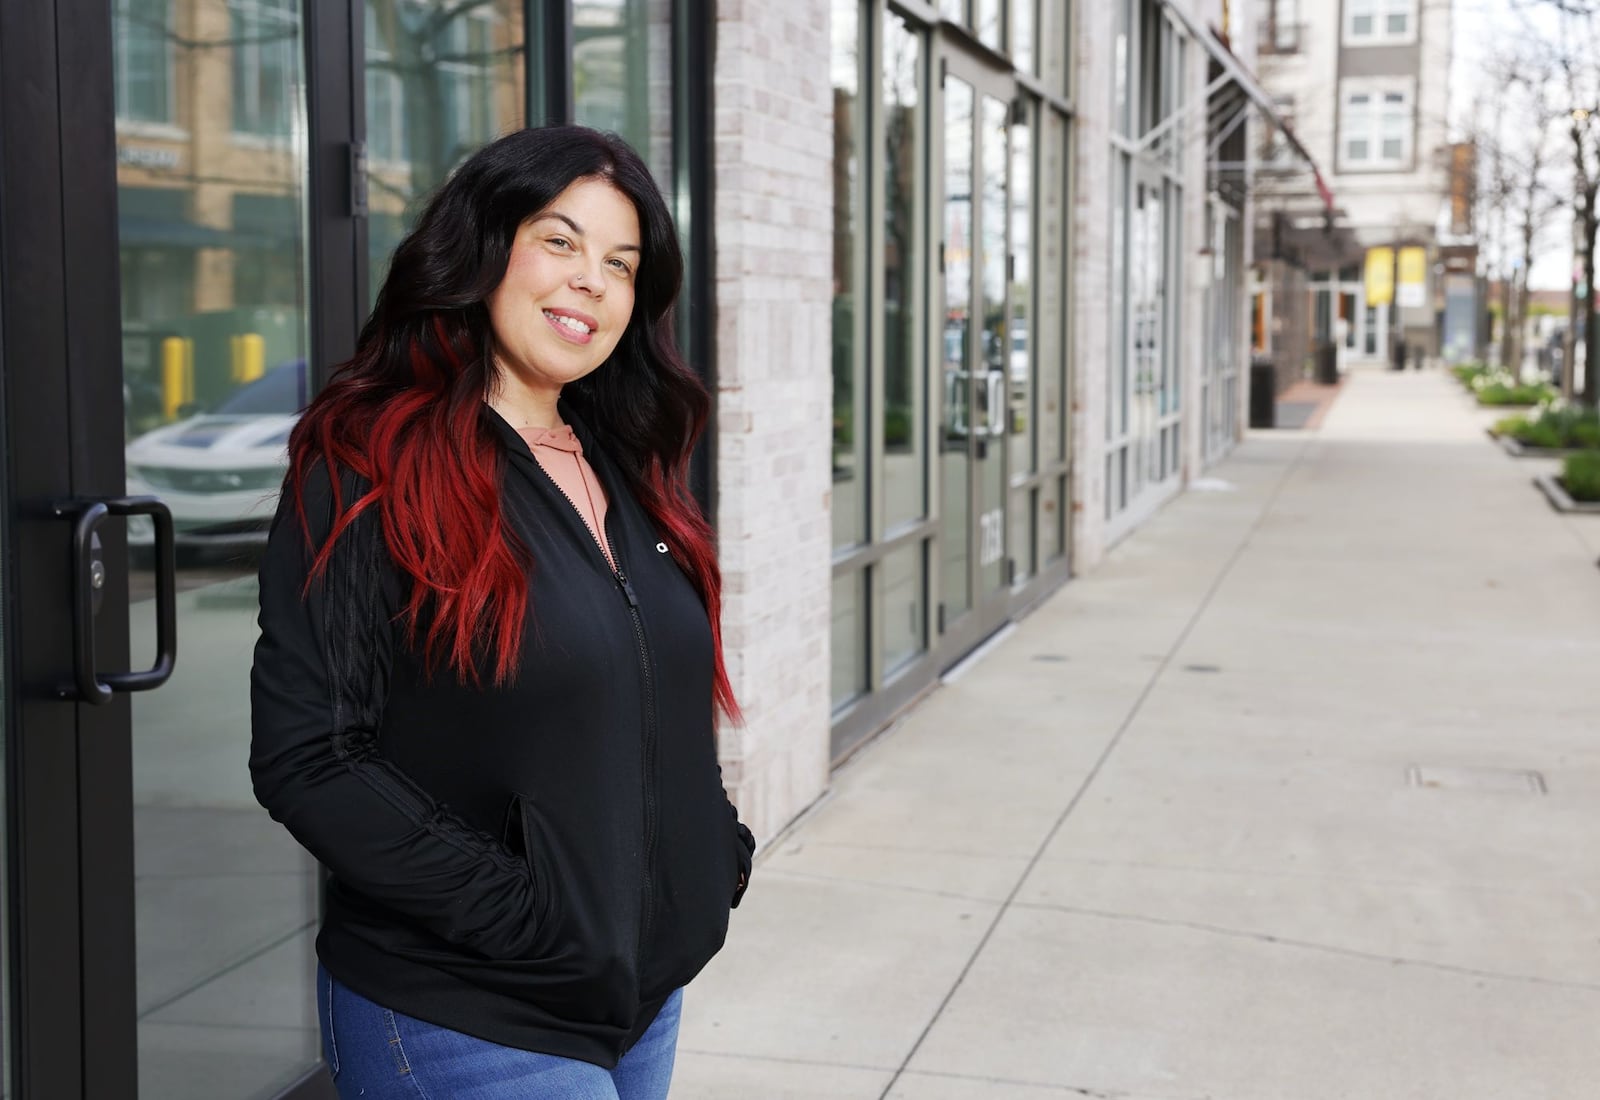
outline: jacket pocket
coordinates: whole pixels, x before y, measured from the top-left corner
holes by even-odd
[[[738,873],[735,883],[735,889],[731,898],[730,907],[737,908],[748,886],[753,866],[753,857],[756,846],[754,837],[750,830],[735,817],[734,824],[735,855]]]
[[[507,848],[520,855],[528,866],[533,885],[533,910],[529,917],[536,925],[530,958],[540,958],[549,952],[559,917],[557,910],[558,895],[540,830],[527,798],[514,793],[507,807],[502,839]]]

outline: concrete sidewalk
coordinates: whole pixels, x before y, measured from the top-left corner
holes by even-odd
[[[1256,434],[1209,474],[1235,488],[1185,494],[1021,623],[1011,636],[839,771],[830,795],[764,853],[723,955],[689,989],[674,1100],[794,1098],[1236,1100],[1550,1100],[1600,1096],[1600,516],[1561,518],[1529,483],[1536,464],[1508,457],[1482,436],[1487,420],[1445,374],[1355,374],[1319,431]]]

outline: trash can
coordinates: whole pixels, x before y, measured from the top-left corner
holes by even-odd
[[[1251,362],[1249,380],[1249,427],[1254,428],[1275,428],[1276,384],[1276,374],[1271,360],[1257,359]]]
[[[1334,342],[1322,342],[1315,347],[1315,379],[1318,384],[1327,385],[1336,385],[1339,379],[1337,351],[1339,350]]]

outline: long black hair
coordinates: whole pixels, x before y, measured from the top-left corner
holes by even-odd
[[[675,229],[656,183],[639,155],[617,136],[574,125],[518,130],[479,149],[437,190],[396,250],[354,355],[307,411],[291,437],[291,487],[296,492],[317,459],[334,471],[350,468],[373,487],[342,516],[316,561],[321,569],[338,536],[364,508],[377,506],[390,553],[413,583],[406,612],[414,630],[426,620],[423,649],[467,679],[478,679],[474,652],[494,655],[496,682],[514,674],[526,606],[528,555],[505,524],[498,491],[505,457],[483,404],[497,380],[487,299],[504,279],[517,229],[578,180],[603,179],[633,203],[641,233],[632,316],[614,351],[601,367],[563,388],[562,399],[593,428],[706,602],[716,645],[715,701],[730,715],[738,713],[720,655],[720,584],[711,529],[687,488],[687,461],[709,415],[710,396],[676,351],[670,312],[681,285],[683,264]]]

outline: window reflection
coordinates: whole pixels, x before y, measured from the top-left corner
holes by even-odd
[[[672,9],[670,0],[574,0],[572,6],[574,119],[580,124],[619,134],[634,147],[647,162],[664,192],[672,192]]]
[[[885,446],[883,480],[887,529],[925,515],[925,467],[921,410],[925,404],[915,351],[922,322],[917,306],[918,232],[921,214],[918,179],[922,164],[919,136],[924,126],[921,90],[921,38],[892,10],[884,16],[883,75],[883,165],[885,196],[883,220],[884,430]]]
[[[865,451],[867,436],[864,414],[864,381],[857,342],[857,252],[861,222],[860,161],[858,152],[860,15],[858,0],[834,0],[832,11],[832,76],[834,127],[833,188],[833,235],[832,368],[833,372],[832,517],[833,546],[856,545],[866,537]]]
[[[926,649],[926,637],[923,593],[925,581],[925,543],[917,542],[886,555],[881,567],[884,607],[883,667],[887,679]]]
[[[387,269],[388,258],[426,199],[460,161],[483,144],[524,123],[524,4],[519,0],[480,0],[476,4],[451,0],[365,0],[365,88],[367,104],[369,205],[369,295],[375,295]]]
[[[941,598],[950,621],[971,606],[968,542],[971,526],[968,435],[981,427],[974,422],[971,340],[974,245],[974,134],[975,96],[971,85],[953,77],[946,78],[944,94],[943,237],[945,252],[940,355],[943,384],[943,428],[941,433],[940,464],[942,527],[940,573]]]
[[[1009,211],[1011,278],[1009,290],[1009,346],[1006,367],[1011,476],[1034,471],[1034,439],[1037,425],[1032,413],[1034,380],[1038,377],[1034,365],[1035,351],[1032,290],[1033,160],[1031,125],[1036,109],[1031,102],[1019,100],[1010,131],[1011,151]]]
[[[1010,0],[1010,51],[1015,65],[1019,71],[1031,73],[1035,71],[1034,35],[1036,0]]]
[[[975,10],[976,27],[980,40],[986,45],[997,50],[1002,49],[1001,0],[975,0]]]
[[[128,491],[161,497],[173,513],[179,541],[179,633],[187,639],[173,677],[162,690],[132,699],[139,1094],[171,1100],[275,1095],[318,1062],[312,941],[317,914],[317,867],[255,803],[243,763],[248,741],[248,671],[255,635],[254,551],[262,544],[285,468],[287,435],[307,399],[306,194],[304,40],[297,0],[113,0],[113,30],[124,409]],[[150,526],[130,519],[130,636],[145,647],[155,635]]]
[[[865,571],[858,571],[833,579],[831,599],[831,698],[833,709],[838,709],[864,693],[867,687],[865,631]]]

